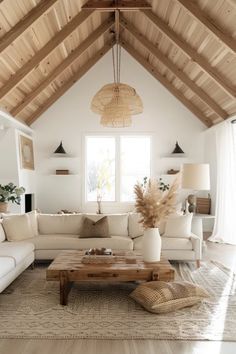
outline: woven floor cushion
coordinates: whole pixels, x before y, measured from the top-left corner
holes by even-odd
[[[185,281],[179,282],[174,282],[152,281],[140,285],[129,295],[147,310],[153,313],[164,313],[174,311],[186,307],[191,306],[201,301],[205,298],[209,297],[208,292],[199,286]]]

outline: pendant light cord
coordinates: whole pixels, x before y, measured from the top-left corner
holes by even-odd
[[[119,12],[117,9],[115,13],[116,18],[116,22],[115,31],[116,31],[115,35],[116,39],[116,53],[113,46],[112,48],[112,53],[113,69],[114,83],[118,85],[120,82],[121,61],[121,47],[119,41]]]

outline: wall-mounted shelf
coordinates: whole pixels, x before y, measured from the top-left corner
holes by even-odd
[[[77,156],[69,155],[54,155],[56,156],[52,155],[49,157],[52,159],[78,159],[78,158]]]
[[[164,159],[167,158],[187,158],[186,154],[170,154],[166,155],[160,157],[163,159],[164,157]]]
[[[50,174],[49,176],[65,177],[78,176],[79,176],[79,174],[75,174],[71,173],[69,174],[63,174],[65,175],[61,174]]]

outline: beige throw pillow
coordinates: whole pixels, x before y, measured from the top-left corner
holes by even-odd
[[[19,241],[27,239],[34,237],[34,233],[31,225],[30,218],[27,214],[22,214],[24,215],[16,215],[8,217],[4,217],[2,224],[8,241]]]
[[[130,295],[130,296],[147,310],[154,313],[164,313],[174,311],[186,307],[191,306],[199,302],[205,298],[209,297],[208,292],[199,286],[185,281],[179,282],[173,282],[153,281],[151,282],[145,283],[138,286]]]
[[[103,217],[97,221],[94,221],[86,217],[84,219],[80,236],[80,238],[94,238],[98,237],[102,238],[106,238],[110,237],[109,232],[109,230],[107,216],[105,216]]]
[[[184,215],[173,215],[169,216],[166,222],[165,232],[163,236],[166,237],[190,237],[191,235],[192,217],[192,213]]]

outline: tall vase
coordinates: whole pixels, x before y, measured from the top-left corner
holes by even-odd
[[[143,258],[145,262],[155,262],[160,261],[161,249],[161,239],[158,228],[149,228],[144,231],[144,232],[142,248]]]
[[[8,203],[6,202],[0,202],[0,213],[6,213],[8,208]]]

